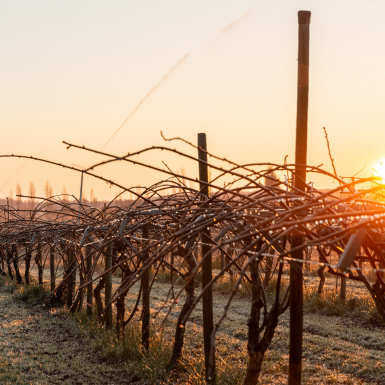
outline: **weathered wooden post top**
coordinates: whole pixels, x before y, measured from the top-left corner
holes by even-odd
[[[298,164],[306,165],[307,161],[307,143],[308,121],[309,80],[309,51],[310,25],[311,11],[299,11],[298,14],[299,31],[298,40],[298,69],[297,92],[297,109],[296,132],[295,163]],[[304,167],[296,166],[295,186],[305,192],[306,180],[306,170]]]

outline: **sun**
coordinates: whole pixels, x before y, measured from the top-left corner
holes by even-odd
[[[373,168],[374,172],[374,176],[379,176],[385,180],[385,159],[381,159],[383,160],[378,161]]]

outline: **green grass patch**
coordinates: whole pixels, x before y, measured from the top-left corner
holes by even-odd
[[[12,294],[17,290],[18,286],[16,283],[9,278],[5,276],[0,276],[0,287],[1,287]]]
[[[323,293],[319,295],[317,286],[311,286],[304,289],[304,305],[305,311],[313,313],[320,313],[331,316],[340,316],[358,319],[380,326],[385,326],[385,323],[378,311],[374,301],[368,293],[352,297],[344,301],[336,291],[335,289],[329,289],[325,287]]]
[[[229,294],[233,291],[234,287],[235,284],[239,277],[236,273],[232,278],[228,273],[226,273],[220,277],[214,284],[213,286],[213,290],[214,292],[218,292],[224,295],[228,295]],[[242,280],[241,284],[237,286],[236,291],[237,298],[238,297],[245,297],[249,298],[250,294],[245,285],[245,280]]]
[[[28,383],[23,380],[20,371],[4,358],[0,356],[0,384],[9,385],[7,384],[12,384],[27,385]]]
[[[14,295],[14,298],[17,300],[22,301],[28,304],[33,305],[43,304],[43,303],[50,294],[50,291],[43,285],[38,285],[36,281],[33,280],[30,285],[18,285],[13,281],[7,277],[0,276],[0,286],[8,292]]]
[[[43,304],[43,303],[47,298],[50,294],[50,291],[43,286],[45,285],[37,285],[34,281],[31,285],[27,286],[19,286],[17,291],[15,293],[15,299],[33,305]]]

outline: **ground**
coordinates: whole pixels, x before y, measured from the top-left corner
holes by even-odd
[[[129,384],[133,383],[132,378],[122,365],[107,362],[93,350],[75,333],[66,313],[57,313],[30,306],[15,300],[11,294],[0,287],[0,384],[32,384],[36,385],[51,384]]]
[[[87,337],[86,327],[81,334],[73,318],[63,311],[46,310],[39,306],[33,307],[17,300],[4,287],[0,289],[0,384],[128,384],[132,383],[161,384],[198,384],[202,375],[202,333],[201,306],[197,307],[186,326],[186,345],[183,353],[186,360],[191,362],[186,373],[176,374],[158,381],[151,378],[139,380],[129,373],[139,374],[132,369],[139,365],[108,357],[103,350],[103,345]],[[341,316],[328,315],[323,311],[313,311],[305,312],[304,321],[303,368],[303,384],[385,384],[385,327],[370,322],[364,317],[357,317],[358,312]],[[218,385],[241,384],[247,362],[247,320],[250,309],[250,302],[246,295],[237,295],[225,320],[221,326],[216,339],[218,378]],[[288,354],[289,310],[280,319],[272,345],[266,355],[261,376],[261,384],[287,384]],[[151,300],[151,315],[155,315],[170,286],[159,281],[153,288]],[[166,326],[163,342],[168,355],[175,328],[175,320],[183,301],[182,297]],[[216,319],[220,316],[227,299],[227,294],[215,289],[214,314]],[[366,295],[364,289],[355,283],[349,283],[347,299]],[[134,287],[127,297],[127,309],[131,309],[136,296]],[[316,278],[305,277],[305,289],[318,282]],[[335,278],[328,278],[326,288],[334,291]]]

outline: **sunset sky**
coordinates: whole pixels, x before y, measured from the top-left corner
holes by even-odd
[[[195,143],[199,132],[207,132],[209,150],[239,163],[266,162],[282,163],[286,154],[290,163],[294,161],[296,105],[298,10],[311,10],[309,132],[308,165],[324,164],[325,169],[332,171],[322,127],[327,129],[338,174],[344,176],[353,175],[367,164],[360,176],[368,176],[385,156],[385,0],[315,1],[279,0],[143,1],[81,1],[5,0],[0,3],[0,40],[1,58],[0,83],[1,127],[0,154],[31,155],[85,168],[102,158],[74,149],[66,150],[63,140],[100,150],[150,90],[184,57],[189,55],[149,96],[103,150],[119,155],[153,145],[165,144],[159,133],[161,129],[167,137],[180,136]],[[64,184],[69,193],[79,194],[80,175],[51,166],[17,159],[0,159],[0,197],[5,197],[19,183],[26,194],[30,181],[34,181],[38,194],[42,195],[45,181],[49,179],[55,193],[60,193]],[[138,167],[121,164],[102,168],[96,172],[127,186],[152,184],[165,176]],[[189,176],[197,177],[197,165],[161,151],[141,157],[161,168],[163,160],[174,171],[183,166]],[[98,199],[111,199],[118,190],[86,176],[84,188],[87,196],[92,187]],[[177,147],[195,155],[185,144],[170,143],[171,148]],[[329,187],[326,180],[313,178],[319,188]]]

